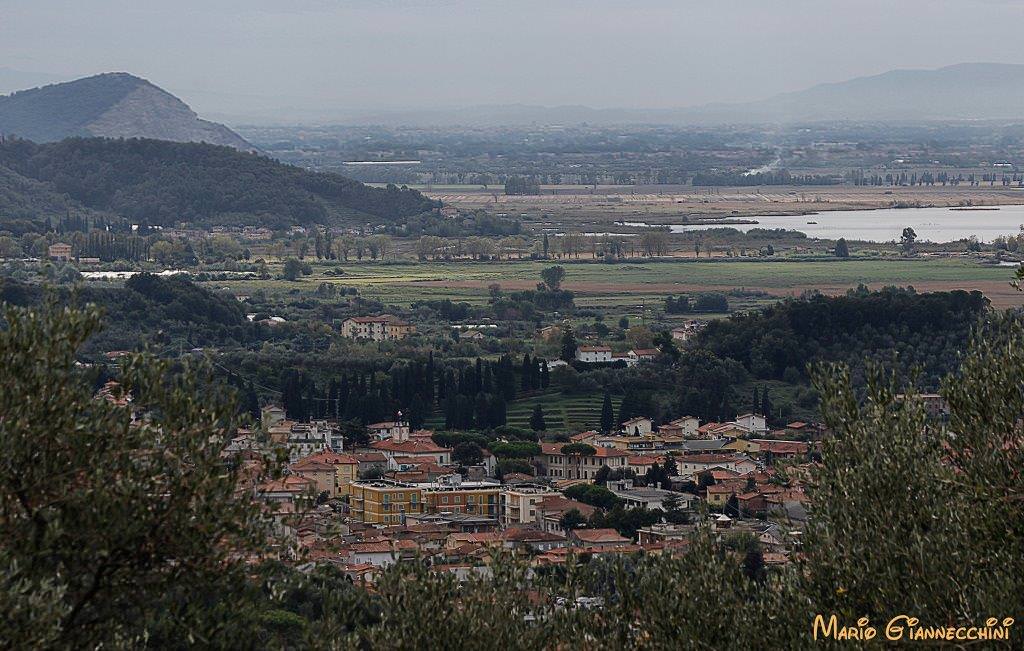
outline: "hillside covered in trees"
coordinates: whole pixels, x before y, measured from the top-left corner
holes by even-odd
[[[764,310],[734,316],[730,319],[712,322],[699,337],[698,344],[721,358],[738,361],[756,378],[798,382],[805,378],[809,362],[835,361],[849,364],[855,372],[863,370],[866,361],[872,360],[892,366],[906,376],[915,369],[921,372],[920,382],[926,387],[936,389],[941,377],[956,369],[959,354],[966,344],[971,330],[988,307],[988,301],[981,292],[955,291],[917,294],[912,288],[887,288],[873,293],[862,286],[841,297],[820,296],[783,302]]]
[[[107,325],[86,344],[84,350],[93,356],[106,351],[135,348],[143,344],[156,345],[175,344],[175,349],[187,342],[197,346],[231,343],[236,345],[257,338],[258,326],[246,320],[244,310],[238,301],[216,294],[180,275],[164,277],[151,274],[139,274],[126,281],[124,287],[93,287],[84,285],[71,290],[64,288],[50,288],[9,279],[0,282],[0,302],[21,307],[39,306],[46,300],[49,292],[61,304],[96,305],[102,310]]]
[[[19,139],[5,139],[0,144],[0,195],[13,210],[0,216],[27,219],[46,219],[53,195],[67,195],[76,208],[110,213],[153,226],[168,226],[183,222],[259,225],[277,228],[298,224],[362,223],[372,219],[394,222],[432,210],[438,205],[418,192],[398,187],[373,188],[333,173],[318,173],[283,164],[259,155],[201,143],[180,143],[141,139],[120,140],[93,138],[72,138],[57,143],[39,144]]]

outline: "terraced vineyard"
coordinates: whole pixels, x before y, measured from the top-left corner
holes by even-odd
[[[603,394],[581,395],[565,395],[557,391],[525,397],[509,403],[507,410],[507,425],[529,430],[529,421],[535,405],[541,404],[545,418],[548,433],[575,432],[599,428]],[[425,427],[437,430],[443,429],[444,419],[442,414],[436,413],[426,420]],[[612,395],[612,403],[617,413],[622,397]]]

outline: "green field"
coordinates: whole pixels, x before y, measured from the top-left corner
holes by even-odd
[[[915,285],[925,290],[958,289],[982,289],[997,303],[1012,304],[1014,294],[1010,290],[1011,268],[986,265],[965,258],[942,258],[934,259],[867,259],[792,261],[701,261],[629,262],[613,265],[567,261],[510,261],[494,262],[348,263],[331,266],[314,264],[314,274],[297,281],[240,281],[231,285],[241,294],[261,288],[268,291],[311,290],[322,282],[356,287],[365,297],[403,306],[417,300],[446,298],[479,304],[487,301],[487,285],[500,283],[506,291],[530,288],[538,281],[541,268],[558,263],[567,269],[563,286],[577,293],[577,304],[582,307],[635,308],[659,302],[666,294],[733,290],[766,291],[774,296],[795,295],[811,288],[835,293],[862,283],[874,287],[885,285]],[[323,273],[331,268],[343,271],[341,276],[327,276]]]

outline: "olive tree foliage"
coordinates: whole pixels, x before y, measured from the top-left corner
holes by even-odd
[[[1014,616],[1024,611],[1024,483],[1020,471],[1024,449],[1021,422],[1024,408],[1024,327],[1017,318],[995,317],[976,333],[959,372],[945,381],[943,391],[951,414],[946,425],[928,421],[922,400],[911,392],[901,398],[893,381],[876,369],[869,379],[866,400],[858,401],[846,369],[824,368],[817,376],[822,411],[835,434],[825,443],[824,462],[812,494],[813,503],[805,543],[810,595],[822,610],[850,618],[869,616],[874,620],[908,612],[926,622],[981,622],[990,617]]]
[[[227,396],[211,390],[204,374],[139,355],[122,368],[120,387],[109,400],[98,396],[75,364],[76,351],[101,324],[97,310],[61,307],[52,302],[39,309],[7,308],[0,336],[0,365],[5,375],[0,387],[0,603],[0,640],[13,647],[52,647],[137,646],[158,628],[171,638],[212,646],[227,633],[223,622],[236,617],[231,603],[203,602],[194,595],[216,594],[239,574],[239,555],[262,549],[266,539],[259,514],[251,500],[235,497],[235,475],[217,456],[234,430],[230,415],[235,413]]]

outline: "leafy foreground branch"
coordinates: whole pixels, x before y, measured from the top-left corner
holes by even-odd
[[[1024,412],[1024,328],[1014,320],[998,317],[976,337],[958,375],[945,383],[952,415],[947,426],[933,426],[914,396],[900,397],[892,381],[876,370],[862,400],[844,368],[821,368],[815,378],[833,434],[811,492],[813,506],[800,557],[790,566],[769,571],[704,534],[696,537],[682,557],[637,557],[536,568],[502,557],[465,581],[414,562],[387,569],[372,588],[357,587],[331,566],[298,569],[277,560],[261,515],[218,454],[233,430],[231,406],[200,372],[141,357],[125,367],[119,390],[100,400],[74,364],[75,352],[100,325],[96,312],[49,307],[40,312],[9,309],[0,339],[0,359],[5,375],[0,394],[0,645],[6,648],[186,648],[593,648],[811,648],[813,616],[835,614],[840,625],[851,626],[864,616],[880,631],[895,614],[911,614],[927,626],[972,625],[1024,614],[1024,554],[1021,417]]]

